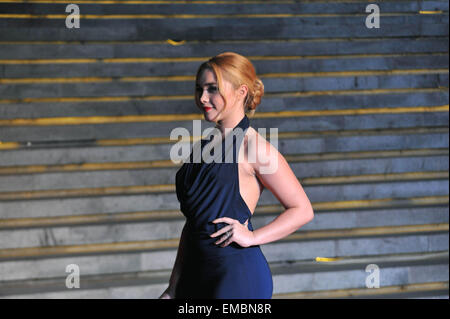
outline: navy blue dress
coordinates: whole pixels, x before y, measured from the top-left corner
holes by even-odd
[[[248,219],[248,229],[253,230],[251,223],[251,212],[239,192],[238,151],[243,135],[249,126],[249,118],[245,115],[231,133],[244,132],[239,135],[234,134],[232,147],[223,139],[221,156],[222,160],[194,162],[194,157],[192,153],[188,161],[181,166],[176,175],[176,189],[177,197],[180,203],[180,208],[186,219],[185,233],[186,237],[182,267],[174,298],[254,299],[268,299],[272,297],[273,285],[271,272],[267,262],[259,246],[253,246],[245,248],[233,243],[223,248],[214,244],[220,237],[211,238],[209,235],[228,225],[224,223],[214,224],[210,222],[221,217],[229,217],[237,220],[243,224]],[[201,150],[214,139],[209,140],[200,140]],[[210,154],[215,155],[210,144]]]

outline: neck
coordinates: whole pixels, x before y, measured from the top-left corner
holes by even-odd
[[[222,135],[225,135],[225,129],[227,128],[231,129],[235,128],[238,124],[244,117],[245,113],[244,114],[243,110],[239,112],[235,112],[231,115],[226,118],[219,120],[216,124],[216,128],[217,128],[221,131]]]

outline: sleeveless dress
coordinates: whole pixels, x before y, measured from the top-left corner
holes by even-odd
[[[221,217],[229,217],[237,220],[242,224],[248,220],[248,229],[253,230],[251,223],[251,212],[239,192],[238,150],[249,124],[249,118],[245,115],[232,131],[233,137],[231,148],[230,138],[226,144],[225,139],[221,140],[222,150],[218,156],[222,156],[222,161],[204,161],[204,158],[194,161],[193,151],[188,161],[184,163],[176,173],[176,192],[180,205],[180,209],[186,218],[184,256],[179,279],[175,292],[175,298],[252,299],[271,299],[273,288],[272,276],[268,263],[259,246],[242,247],[234,242],[223,248],[218,245],[214,244],[221,236],[213,238],[208,236],[229,224],[223,223],[213,224],[212,221]],[[213,139],[209,141],[201,139],[200,144],[202,151]],[[216,155],[214,148],[209,144],[210,154]],[[237,131],[243,134],[234,135]]]

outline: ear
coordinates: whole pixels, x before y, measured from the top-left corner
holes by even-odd
[[[239,87],[238,92],[238,93],[241,99],[244,101],[248,92],[248,88],[247,85],[243,84]]]

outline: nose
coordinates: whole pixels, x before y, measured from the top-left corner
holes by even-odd
[[[203,90],[200,95],[200,101],[203,105],[204,104],[208,101],[207,97],[207,93],[206,95],[204,90]]]

